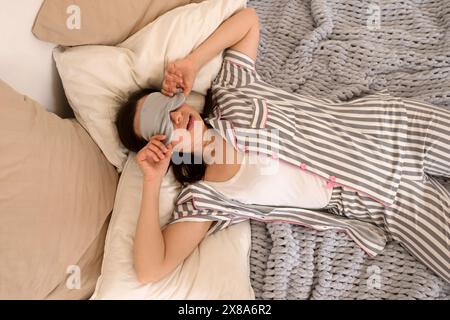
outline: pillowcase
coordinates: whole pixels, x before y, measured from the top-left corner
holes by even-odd
[[[251,286],[249,260],[251,237],[249,221],[234,225],[207,237],[202,241],[197,249],[178,267],[174,271],[158,282],[143,285],[138,282],[133,266],[133,245],[135,232],[140,210],[143,182],[142,173],[134,159],[136,153],[130,153],[119,182],[113,213],[107,236],[101,275],[97,283],[96,289],[91,299],[181,299],[254,299],[254,293]],[[163,180],[160,195],[160,226],[167,224],[173,213],[175,201],[181,188],[173,176],[173,172],[170,170]]]
[[[138,31],[164,13],[176,7],[185,5],[194,2],[199,2],[203,0],[192,1],[188,0],[167,0],[163,1],[157,0],[84,0],[45,0],[42,5],[36,18],[32,31],[35,36],[41,40],[65,46],[72,46],[93,44],[116,45]]]
[[[91,295],[94,288],[92,279],[96,279],[99,273],[98,262],[103,251],[101,245],[104,240],[105,223],[112,211],[118,178],[117,171],[107,160],[89,135],[75,119],[62,119],[47,110],[31,99],[19,93],[0,80],[0,295],[0,299],[46,299],[50,294],[54,298],[70,296],[75,299],[84,298]],[[67,271],[70,266],[78,266],[81,273],[81,286],[79,290],[70,291],[65,285],[68,276]]]
[[[44,298],[46,300],[88,300],[94,291],[98,277],[101,273],[101,269],[104,251],[105,241],[111,215],[109,215],[105,221],[102,228],[97,236],[78,261],[73,264],[79,268],[81,277],[80,278],[80,283],[79,288],[69,289],[66,282],[72,283],[69,279],[69,274],[66,269],[66,281],[63,281]]]
[[[56,49],[53,54],[62,80],[66,95],[77,119],[90,134],[112,164],[121,172],[129,151],[121,144],[114,122],[118,109],[131,93],[141,88],[160,88],[163,80],[165,63],[184,57],[197,47],[213,33],[219,25],[236,11],[246,5],[246,0],[216,0],[190,4],[170,11],[160,17],[117,47],[99,46],[84,46],[65,49]],[[192,90],[204,95],[221,68],[222,52],[205,65],[199,72]]]

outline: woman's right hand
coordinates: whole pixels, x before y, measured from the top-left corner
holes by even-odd
[[[165,135],[156,135],[151,137],[151,138],[147,145],[140,150],[137,154],[135,159],[139,166],[144,176],[144,180],[149,181],[153,181],[158,180],[163,178],[167,171],[171,158],[173,150],[173,147],[181,141],[181,138],[179,141],[170,143],[166,146],[163,142],[165,138]]]

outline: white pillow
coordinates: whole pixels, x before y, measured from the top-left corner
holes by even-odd
[[[142,193],[142,174],[134,158],[135,153],[130,153],[119,181],[113,212],[106,239],[103,263],[100,277],[97,282],[96,289],[91,299],[209,299],[255,299],[250,280],[249,256],[251,240],[249,223],[245,222],[234,225],[205,238],[194,252],[186,259],[184,263],[163,279],[158,282],[142,286],[137,280],[133,266],[133,244],[135,231],[140,209],[140,205]],[[180,191],[180,186],[176,181],[171,170],[163,180],[160,196],[160,224],[164,226],[168,222],[173,212],[175,200]]]
[[[221,23],[239,9],[246,6],[246,0],[210,0],[176,8],[161,16],[117,47],[92,45],[67,48],[57,48],[54,52],[54,57],[69,103],[73,110],[76,118],[96,142],[110,162],[121,172],[128,152],[121,143],[113,120],[119,107],[131,93],[141,88],[150,87],[160,88],[162,83],[165,63],[184,57],[197,47],[213,33]],[[204,95],[220,69],[222,58],[222,52],[200,69],[192,90]]]

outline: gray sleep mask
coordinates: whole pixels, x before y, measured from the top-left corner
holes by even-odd
[[[178,93],[171,97],[166,96],[159,92],[152,93],[146,97],[140,111],[139,120],[140,129],[142,137],[146,140],[149,141],[152,136],[159,134],[163,134],[167,137],[164,142],[166,145],[171,142],[174,129],[170,117],[170,112],[180,107],[185,101],[185,96],[178,89]]]

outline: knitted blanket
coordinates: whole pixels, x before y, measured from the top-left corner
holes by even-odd
[[[393,96],[415,98],[443,107],[450,107],[450,8],[447,0],[248,0],[248,6],[255,8],[260,19],[261,37],[256,65],[258,72],[267,82],[290,92],[338,100],[346,100],[385,89]],[[264,223],[252,221],[252,245],[250,259],[252,284],[257,299],[450,299],[450,286],[414,258],[396,242],[390,242],[381,255],[370,259],[347,235],[333,231],[320,232],[304,227],[282,223]],[[446,184],[450,191],[450,182],[442,180]]]

